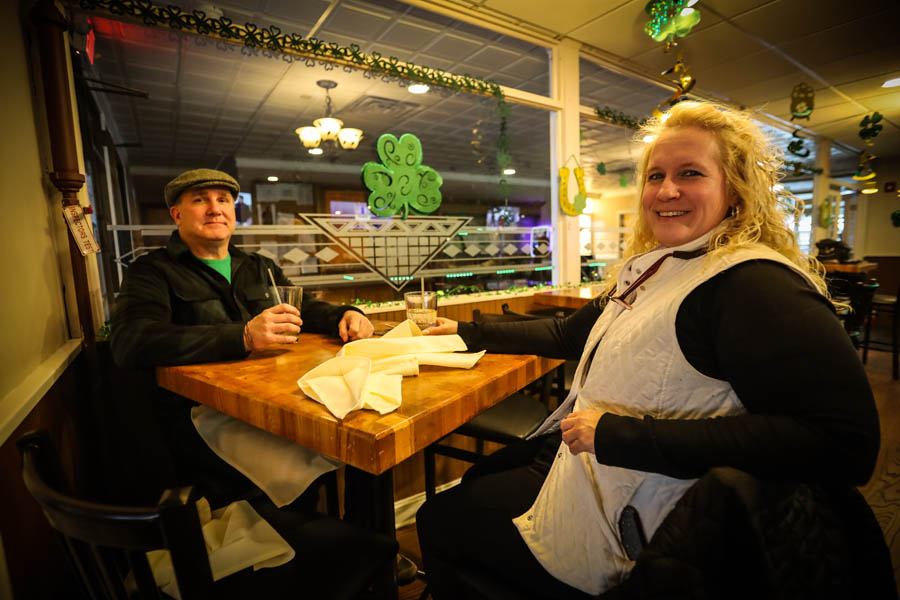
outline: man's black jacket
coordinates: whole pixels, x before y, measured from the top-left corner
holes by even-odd
[[[231,285],[222,275],[196,259],[175,230],[166,246],[136,260],[129,268],[112,312],[111,325],[111,346],[116,364],[131,367],[148,367],[218,361],[242,358],[248,354],[244,347],[243,332],[246,322],[275,303],[270,292],[267,269],[271,269],[279,286],[292,284],[276,264],[261,255],[245,253],[233,245],[228,246],[231,257]],[[303,331],[337,335],[339,322],[345,311],[357,309],[347,306],[338,306],[315,300],[304,293],[302,309]]]

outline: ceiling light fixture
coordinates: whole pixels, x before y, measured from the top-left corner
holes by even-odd
[[[322,148],[315,147],[317,148],[310,148],[308,149],[308,153],[312,155],[320,155],[324,152]]]
[[[884,82],[881,87],[887,88],[896,87],[900,86],[900,78],[894,78]]]
[[[333,105],[329,93],[331,89],[337,87],[337,83],[331,80],[318,80],[317,85],[325,90],[326,98],[325,116],[314,121],[312,126],[299,127],[295,131],[304,147],[309,149],[310,154],[322,154],[323,150],[319,147],[322,142],[328,142],[335,145],[339,144],[342,149],[352,150],[357,148],[364,132],[356,128],[344,128],[342,121],[332,116]],[[317,153],[312,150],[319,150]]]
[[[861,190],[862,195],[863,194],[873,194],[877,192],[878,191],[878,187],[866,187]]]
[[[272,175],[267,177],[267,181],[272,182],[276,182],[279,180],[278,176],[277,176]]]
[[[516,170],[513,168],[507,168],[503,170],[503,174],[506,175],[514,175],[516,174]]]
[[[408,86],[408,92],[415,94],[423,94],[429,91],[429,86],[425,84],[416,83]]]

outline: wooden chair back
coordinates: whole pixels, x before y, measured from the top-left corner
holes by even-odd
[[[170,551],[176,579],[182,600],[206,599],[210,597],[213,579],[191,487],[167,490],[156,506],[143,508],[108,505],[87,501],[71,496],[55,449],[45,430],[24,435],[17,443],[22,459],[22,475],[26,487],[41,507],[49,523],[59,534],[66,551],[90,598],[123,600],[134,597],[135,587],[139,598],[161,598],[146,557],[146,551],[165,549]]]

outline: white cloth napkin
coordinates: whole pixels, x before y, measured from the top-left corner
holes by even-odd
[[[401,389],[402,376],[417,376],[420,364],[469,369],[483,356],[484,351],[476,353],[459,353],[467,348],[459,335],[425,336],[412,321],[406,320],[381,338],[358,340],[344,345],[335,358],[323,363],[300,378],[297,383],[306,395],[326,406],[337,418],[342,419],[351,411],[366,407],[385,414],[398,408],[402,402]]]
[[[212,512],[205,498],[200,498],[197,505],[213,577],[215,581],[251,566],[255,569],[280,566],[294,558],[295,552],[276,530],[257,513],[247,501],[239,501]],[[157,550],[146,553],[156,582],[163,592],[180,600],[169,550]]]
[[[335,460],[269,432],[260,429],[206,406],[201,405],[192,408],[191,417],[197,431],[207,444],[219,457],[242,473],[267,494],[276,506],[280,507],[292,502],[318,477],[343,465],[340,461]]]

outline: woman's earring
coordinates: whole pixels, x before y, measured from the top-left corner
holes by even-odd
[[[727,213],[727,218],[737,218],[740,214],[740,210],[739,205],[735,204],[729,206]]]

